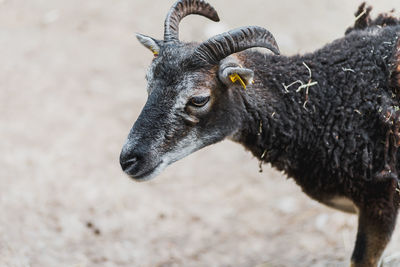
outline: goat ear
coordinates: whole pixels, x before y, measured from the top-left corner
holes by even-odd
[[[158,41],[148,36],[137,33],[136,32],[136,37],[141,44],[150,50],[151,50],[154,55],[155,56],[157,56],[159,54],[160,48]]]
[[[246,89],[247,86],[253,82],[254,72],[250,69],[242,67],[234,58],[228,57],[220,62],[219,73],[218,72],[219,78],[227,87],[234,85],[232,84],[237,84]]]

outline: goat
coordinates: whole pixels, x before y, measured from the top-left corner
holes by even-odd
[[[287,57],[280,55],[278,46],[272,34],[266,29],[255,26],[242,27],[214,36],[200,44],[180,42],[178,36],[180,20],[190,14],[198,14],[219,22],[218,12],[203,0],[179,0],[172,6],[165,20],[164,40],[159,40],[137,33],[139,42],[152,51],[154,56],[146,77],[148,84],[148,99],[141,113],[133,126],[121,151],[120,162],[122,169],[135,180],[145,180],[154,177],[170,164],[204,147],[228,138],[241,144],[262,162],[267,162],[293,179],[308,196],[326,205],[348,212],[357,212],[359,217],[358,231],[354,250],[351,259],[352,266],[377,266],[381,256],[392,235],[400,203],[399,162],[398,148],[400,144],[400,39],[400,20],[388,15],[381,15],[373,21],[369,15],[371,9],[362,4],[356,14],[357,18],[354,26],[347,29],[345,36],[312,53]],[[269,49],[273,55],[247,48],[260,47]]]

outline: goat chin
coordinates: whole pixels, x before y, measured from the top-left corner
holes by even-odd
[[[153,169],[146,171],[145,172],[133,175],[129,174],[127,175],[130,177],[134,180],[138,182],[144,182],[150,180],[155,177],[159,175],[169,164],[166,163],[162,161],[160,163],[156,165]]]
[[[191,154],[199,149],[196,145],[189,145],[189,146],[180,150],[178,150],[179,152],[174,151],[164,154],[161,158],[160,162],[154,165],[151,169],[137,172],[137,174],[130,174],[128,171],[127,173],[130,177],[136,181],[138,181],[142,182],[150,180],[155,177],[159,175],[163,170],[171,164]]]

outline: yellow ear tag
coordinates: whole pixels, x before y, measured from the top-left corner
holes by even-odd
[[[150,49],[152,52],[155,58],[156,57],[158,56],[158,51],[156,50],[152,47]]]
[[[244,89],[245,91],[246,89],[246,85],[240,76],[236,73],[229,75],[229,77],[234,84],[237,81],[239,81],[242,86]]]

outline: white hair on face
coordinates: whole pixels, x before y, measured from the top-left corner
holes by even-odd
[[[189,135],[188,135],[176,145],[172,151],[168,152],[162,157],[163,161],[169,162],[168,163],[168,165],[185,157],[189,155],[200,148],[202,148],[201,147],[203,143],[197,136],[193,130]]]
[[[197,136],[195,132],[193,131],[177,144],[172,151],[168,152],[161,156],[161,162],[150,174],[145,177],[141,178],[140,181],[147,181],[161,173],[167,166],[187,156],[201,148],[203,143]]]

